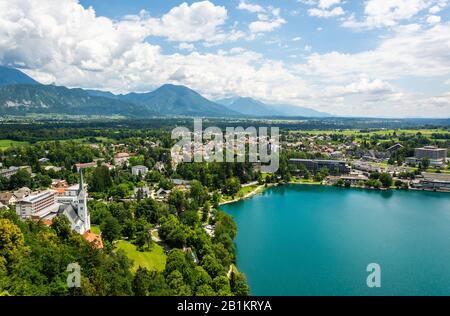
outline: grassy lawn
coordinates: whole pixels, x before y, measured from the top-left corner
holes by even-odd
[[[121,240],[116,243],[116,248],[124,251],[129,259],[133,260],[134,264],[131,271],[135,272],[139,267],[144,267],[151,271],[163,271],[165,267],[167,257],[163,248],[157,244],[153,243],[151,251],[141,252],[137,250],[135,245],[134,245],[128,241]]]
[[[100,227],[95,225],[92,225],[91,228],[91,232],[98,235],[99,233],[100,235],[101,230],[100,232]]]
[[[23,146],[28,144],[28,142],[17,141],[4,139],[2,140],[0,140],[0,150],[4,150],[9,148],[10,147],[19,146]]]
[[[334,134],[348,136],[354,135],[357,141],[369,138],[374,135],[392,135],[394,132],[398,135],[404,134],[409,135],[415,135],[419,132],[425,137],[431,137],[432,133],[445,134],[450,134],[450,131],[442,129],[421,129],[415,130],[401,129],[395,130],[389,129],[383,130],[371,131],[367,133],[361,133],[360,130],[313,130],[309,131],[307,130],[293,131],[289,132],[293,134],[314,135],[327,135]],[[389,140],[380,140],[380,142],[387,141]],[[394,140],[398,141],[398,138],[394,138]]]
[[[293,178],[292,179],[290,182],[293,183],[304,184],[319,185],[322,183],[320,182],[314,181],[313,179]]]
[[[256,190],[259,186],[260,185],[250,185],[252,186],[242,187],[239,191],[234,197],[234,199],[236,199],[241,198],[250,193]],[[233,197],[228,195],[222,195],[221,202],[228,202],[233,200]]]

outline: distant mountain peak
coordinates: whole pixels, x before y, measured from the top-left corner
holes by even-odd
[[[311,117],[329,117],[330,114],[317,111],[309,108],[286,104],[282,105],[274,104],[270,104],[264,103],[258,100],[248,97],[237,96],[215,101],[218,103],[228,107],[228,108],[246,115],[251,116],[283,116],[290,117],[294,116]]]
[[[0,86],[4,86],[14,84],[32,84],[36,85],[41,84],[21,71],[17,69],[4,66],[0,66]]]
[[[226,107],[206,99],[197,92],[183,85],[165,84],[152,92],[146,93],[131,93],[120,97],[124,100],[145,106],[154,111],[166,115],[199,116],[239,116],[240,113],[231,110]]]

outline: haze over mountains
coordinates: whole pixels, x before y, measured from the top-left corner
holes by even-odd
[[[99,115],[106,116],[117,115],[131,117],[169,116],[237,117],[247,116],[254,117],[289,116],[326,117],[331,115],[306,108],[289,105],[280,105],[266,104],[250,98],[236,97],[213,102],[205,98],[198,93],[184,86],[166,84],[151,92],[145,93],[131,93],[123,95],[117,95],[107,91],[85,90],[79,88],[71,89],[62,86],[42,85],[19,70],[0,66],[0,115],[53,114],[78,115]]]
[[[221,104],[234,111],[236,111],[249,116],[293,116],[316,117],[330,117],[331,115],[327,113],[316,111],[312,109],[308,108],[290,105],[282,104],[267,104],[251,98],[247,97],[234,97],[215,101],[220,104]]]

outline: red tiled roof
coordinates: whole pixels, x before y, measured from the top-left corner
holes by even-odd
[[[83,237],[90,243],[94,245],[97,249],[101,249],[103,248],[103,244],[101,236],[97,234],[92,233],[91,231],[88,231],[84,233]]]

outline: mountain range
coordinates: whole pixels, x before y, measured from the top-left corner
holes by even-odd
[[[301,116],[316,117],[325,117],[331,115],[306,108],[289,105],[282,105],[266,104],[251,98],[235,97],[214,102],[207,99],[198,93],[184,86],[166,84],[151,92],[145,93],[114,94],[110,92],[77,88],[71,89],[63,86],[47,85],[41,84],[17,69],[0,66],[0,115],[53,114],[78,115],[100,115],[104,116],[119,115],[129,117],[174,116],[232,117],[243,117]]]
[[[331,115],[327,113],[317,111],[309,108],[284,104],[270,104],[264,103],[254,99],[247,97],[233,97],[228,99],[217,100],[216,102],[225,106],[230,109],[241,113],[250,116],[259,116],[263,117],[271,116],[271,117],[275,116],[290,117],[294,116],[313,117],[330,117]]]

